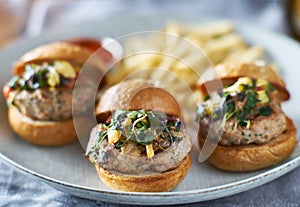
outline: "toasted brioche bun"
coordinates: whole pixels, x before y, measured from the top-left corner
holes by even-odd
[[[274,165],[282,161],[288,157],[293,151],[297,142],[296,137],[296,129],[294,124],[292,120],[287,117],[287,131],[279,136],[264,144],[260,145],[252,144],[240,146],[225,146],[218,144],[214,151],[207,160],[216,167],[223,170],[230,171],[236,171],[241,172],[248,171],[252,171],[269,167]],[[199,141],[200,147],[204,145],[205,138],[201,134],[199,137]]]
[[[21,74],[25,69],[26,64],[33,63],[37,63],[50,62],[56,60],[64,60],[69,62],[75,65],[82,65],[89,59],[87,63],[94,66],[99,69],[104,69],[103,64],[99,58],[92,57],[93,51],[81,46],[75,44],[64,42],[53,42],[55,43],[46,44],[33,49],[24,54],[15,64],[13,70],[14,74]]]
[[[115,190],[137,192],[157,192],[170,191],[180,183],[184,178],[187,174],[192,164],[190,159],[190,155],[187,155],[179,166],[169,171],[161,173],[150,175],[131,175],[121,174],[109,171],[102,168],[95,164],[95,167],[99,176],[103,182],[111,188]]]
[[[262,79],[266,80],[271,83],[275,87],[278,92],[275,95],[276,99],[280,102],[290,99],[290,94],[286,88],[286,84],[281,78],[271,67],[267,66],[260,66],[253,64],[232,64],[224,65],[220,64],[215,67],[215,72],[218,77],[213,77],[203,81],[199,80],[198,85],[201,92],[205,94],[207,93],[207,88],[214,91],[214,86],[218,84],[215,82],[221,80],[224,86],[231,84],[237,81],[238,78],[243,77],[248,77],[256,79]]]
[[[156,82],[150,80],[136,79],[125,81],[113,86],[106,91],[101,98],[96,108],[96,114],[99,115],[114,111],[118,109],[125,110],[138,110],[142,109],[147,110],[156,110],[181,118],[181,113],[179,104],[176,100],[170,93],[163,89],[157,86]]]
[[[8,110],[8,115],[9,123],[14,131],[21,137],[27,141],[33,144],[44,146],[60,146],[72,143],[77,141],[77,137],[76,132],[74,128],[73,121],[72,119],[65,121],[42,121],[34,120],[22,114],[16,107],[12,106]]]

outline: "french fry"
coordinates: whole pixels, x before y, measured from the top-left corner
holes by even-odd
[[[164,82],[165,82],[164,80],[167,79],[170,73],[170,71],[166,68],[160,68],[158,67],[156,71],[155,69],[150,73],[149,78],[155,80],[162,80]]]
[[[167,49],[162,52],[162,55],[163,57],[161,62],[159,65],[160,68],[164,68],[171,69],[172,65],[187,55],[190,51],[189,43],[184,40],[183,40],[180,38],[178,38],[178,42],[175,48],[165,48]],[[168,37],[172,39],[174,38],[172,37]]]
[[[110,83],[120,80],[124,77],[130,75],[136,75],[137,77],[150,78],[156,80],[163,80],[163,82],[171,85],[176,93],[184,93],[185,88],[178,83],[179,80],[194,89],[199,78],[199,75],[210,66],[221,63],[250,63],[264,58],[264,50],[258,46],[249,46],[242,37],[234,32],[233,23],[226,21],[219,21],[219,22],[197,25],[185,25],[175,22],[170,23],[165,26],[160,33],[151,33],[132,37],[127,39],[124,44],[126,58],[122,62],[122,72],[118,73],[114,71],[107,76],[115,81],[107,81]]]
[[[165,39],[166,37],[164,33],[150,33],[150,35],[146,36],[144,41],[146,42],[148,46],[148,50],[159,51],[163,51],[165,48]]]
[[[192,34],[187,34],[184,38],[188,41],[190,41],[190,43],[195,45],[196,46],[201,50],[203,49],[204,45],[205,44],[207,40],[205,40],[201,39],[196,36]]]
[[[204,51],[205,51],[207,55],[214,64],[217,64],[223,61],[228,55],[232,51],[245,46],[246,45],[242,38],[238,35],[233,33],[234,34],[229,34],[221,37],[217,39],[210,40],[204,47]]]
[[[240,62],[249,63],[259,59],[264,55],[264,51],[263,48],[262,48],[258,46],[253,46],[251,47],[243,53],[239,60],[238,61]]]
[[[257,46],[253,46],[249,48],[245,47],[246,48],[241,48],[228,56],[228,58],[227,56],[223,62],[224,63],[250,63],[255,61],[259,59],[264,55],[264,51],[261,47]]]
[[[205,40],[213,38],[230,33],[233,29],[233,25],[228,21],[221,21],[212,23],[206,24],[204,24],[196,26],[197,25],[192,26],[188,26],[180,24],[175,23],[169,24],[171,25],[173,30],[175,30],[176,29],[178,34],[183,35],[192,34],[196,36],[201,39]]]
[[[208,37],[213,38],[230,33],[233,31],[233,26],[231,22],[227,21],[221,21],[217,22],[211,23],[201,26],[203,27],[196,27],[192,30],[189,31],[191,32],[189,33],[194,34],[200,37]]]
[[[183,79],[189,86],[193,87],[199,78],[193,69],[189,67],[184,67],[186,68],[177,68],[173,70],[173,71],[181,77],[181,79]]]
[[[241,54],[242,54],[248,49],[247,46],[246,46],[239,48],[233,51],[231,51],[231,53],[221,62],[226,64],[229,63],[234,63],[238,61],[239,61],[239,60],[241,56]]]
[[[187,56],[176,62],[177,63],[173,65],[173,69],[177,70],[188,67],[192,68],[198,75],[201,75],[207,68],[211,66],[211,63],[207,58],[205,54],[193,53],[192,53]]]
[[[196,82],[197,82],[201,75],[207,68],[211,66],[211,63],[207,60],[206,56],[202,55],[202,56],[197,53],[193,53],[188,56],[184,57],[181,61],[177,61],[176,64],[173,65],[172,70],[173,71],[178,74],[181,78],[185,80],[188,85],[192,87],[195,86]]]
[[[123,60],[123,62],[125,73],[130,73],[136,70],[148,68],[153,67],[155,67],[160,63],[161,59],[162,56],[160,54],[152,53],[141,53],[139,54],[135,54],[131,56],[127,57]]]

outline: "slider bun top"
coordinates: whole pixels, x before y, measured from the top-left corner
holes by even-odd
[[[67,61],[75,65],[83,65],[89,58],[88,64],[95,66],[97,68],[104,68],[102,63],[99,58],[90,57],[93,53],[92,51],[84,47],[79,46],[75,44],[64,42],[54,42],[52,43],[46,44],[35,48],[29,51],[22,56],[15,64],[13,70],[14,74],[20,74],[24,72],[26,64],[34,63],[38,63],[49,62],[56,60],[62,60]]]
[[[263,66],[252,64],[229,64],[225,65],[221,64],[215,67],[215,71],[218,77],[215,76],[203,81],[199,80],[197,85],[202,93],[207,93],[207,88],[210,90],[214,90],[214,86],[219,85],[215,83],[219,80],[221,80],[224,86],[232,84],[237,81],[238,78],[243,77],[248,77],[256,79],[263,79],[267,81],[273,85],[276,89],[278,91],[275,95],[277,101],[281,102],[290,99],[290,94],[286,88],[286,84],[281,78],[271,67],[267,66]]]
[[[160,87],[157,82],[151,80],[135,79],[130,80],[124,81],[118,84],[113,86],[104,92],[101,99],[96,107],[96,114],[99,120],[104,121],[105,115],[119,109],[124,110],[139,110],[143,109],[147,111],[154,110],[160,111],[170,115],[173,115],[181,119],[181,112],[180,107],[178,103],[174,97],[168,92]]]

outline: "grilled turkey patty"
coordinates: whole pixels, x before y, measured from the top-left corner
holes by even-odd
[[[263,144],[278,136],[284,132],[287,128],[286,123],[286,117],[284,113],[281,109],[280,105],[274,104],[270,105],[273,111],[268,117],[263,116],[259,116],[251,120],[251,124],[249,129],[242,127],[238,126],[235,130],[235,120],[231,119],[227,120],[223,130],[223,133],[219,141],[219,144],[228,146],[233,145],[243,145],[255,143],[256,144]],[[201,133],[206,137],[209,127],[210,121],[208,117],[203,117],[205,118],[201,119],[200,126]]]
[[[166,150],[156,154],[150,159],[145,155],[143,156],[141,152],[144,148],[139,146],[134,142],[130,142],[127,147],[120,150],[115,148],[114,149],[114,145],[108,143],[107,139],[104,139],[100,144],[99,150],[94,155],[92,154],[90,158],[95,162],[101,167],[105,169],[127,174],[140,174],[159,173],[167,171],[175,168],[180,165],[182,161],[188,154],[191,149],[192,145],[192,141],[190,137],[182,130],[182,135],[183,139],[178,142],[176,141]],[[87,151],[92,148],[95,144],[97,139],[97,126],[92,131],[90,136],[90,140],[87,147]]]
[[[63,87],[53,89],[45,88],[39,89],[32,91],[28,91],[24,90],[20,92],[15,96],[13,104],[25,115],[34,119],[39,120],[49,120],[58,121],[67,120],[72,118],[72,102],[73,90],[69,88]],[[86,89],[82,89],[82,95],[80,100],[74,100],[74,110],[84,112],[87,108],[88,104],[90,100]]]

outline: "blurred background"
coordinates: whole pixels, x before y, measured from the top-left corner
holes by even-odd
[[[157,16],[174,16],[178,15],[187,16],[194,18],[195,22],[204,18],[210,18],[231,19],[246,22],[265,29],[284,34],[299,40],[300,34],[300,0],[193,0],[83,0],[0,0],[0,48],[8,46],[15,40],[23,37],[34,38],[49,31],[67,31],[67,27],[72,27],[96,20],[107,19],[107,24],[110,24],[109,17],[120,18],[130,15]],[[6,167],[0,161],[0,172],[4,173],[2,184],[10,188],[6,196],[14,195],[17,191],[16,197],[11,196],[11,200],[19,199],[23,195],[22,192],[38,197],[39,201],[46,201],[50,199],[73,204],[72,201],[77,202],[77,200],[70,198],[70,195],[65,195],[60,192],[46,188],[38,183],[34,183],[25,179],[10,168]],[[245,194],[241,197],[238,195],[232,199],[226,200],[235,202],[240,197],[240,201],[247,200],[254,201],[257,197],[257,202],[263,201],[268,202],[275,197],[277,198],[276,202],[296,199],[295,203],[299,203],[299,196],[289,192],[296,192],[300,191],[293,185],[295,181],[295,177],[299,175],[299,169],[293,177],[284,177],[276,183],[268,186],[258,191],[254,190],[249,194]],[[127,61],[123,65],[129,64],[128,68],[134,68],[129,63],[133,63],[140,67],[140,62],[135,61]],[[217,57],[211,48],[211,57]],[[221,200],[219,206],[223,206],[225,200]],[[285,189],[283,194],[281,191],[282,185]],[[216,60],[210,59],[217,63],[222,60]],[[148,61],[141,60],[142,63],[148,63]],[[269,195],[268,200],[263,196]],[[0,197],[0,201],[9,202],[4,200]],[[100,30],[106,28],[94,28]],[[253,198],[248,199],[251,194]],[[117,28],[121,31],[123,28]],[[26,187],[17,187],[23,185]],[[257,49],[254,44],[253,48]]]
[[[39,35],[43,32],[49,30],[60,29],[90,21],[113,16],[122,18],[123,14],[144,15],[172,15],[176,14],[194,16],[195,18],[208,17],[217,17],[244,21],[278,32],[284,33],[293,37],[298,37],[300,33],[300,0],[231,0],[227,1],[219,0],[178,0],[174,1],[168,0],[146,0],[142,1],[138,0],[0,0],[0,46],[8,45],[8,43],[21,36],[34,37]]]

